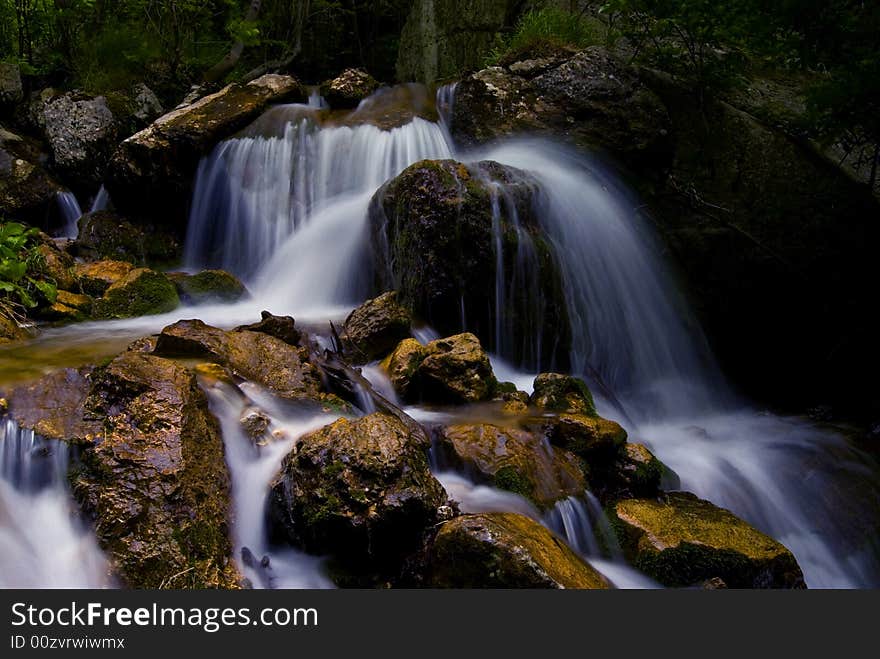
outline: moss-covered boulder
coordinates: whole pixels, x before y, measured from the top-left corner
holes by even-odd
[[[169,277],[174,283],[182,302],[186,304],[201,304],[221,302],[236,302],[249,296],[249,292],[239,279],[233,275],[223,270],[206,270],[193,275],[185,273],[170,273]]]
[[[39,260],[34,266],[35,271],[39,273],[40,277],[51,280],[59,289],[76,290],[77,284],[74,269],[75,265],[74,260],[69,254],[61,250],[53,241],[43,234],[44,240],[36,248]]]
[[[112,260],[125,261],[140,266],[172,263],[180,258],[180,246],[174,235],[152,223],[135,225],[113,212],[104,210],[84,214],[78,222],[79,232],[72,249],[75,254],[88,260]]]
[[[689,586],[718,577],[731,588],[804,588],[803,575],[792,553],[780,543],[760,532],[728,511],[686,492],[673,492],[659,499],[641,499],[623,500],[616,504],[612,521],[628,560],[638,569],[666,585],[677,587]]]
[[[95,517],[98,538],[127,586],[135,588],[177,588],[236,587],[239,578],[231,557],[228,522],[229,512],[229,481],[219,427],[193,374],[177,362],[137,352],[126,352],[92,375],[94,383],[84,404],[87,418],[101,419],[100,440],[85,443],[80,463],[71,476],[74,494]]]
[[[664,476],[670,477],[672,473],[646,446],[636,443],[626,443],[615,465],[616,469],[616,478],[618,490],[616,496],[620,498],[652,498],[658,495]]]
[[[572,376],[553,373],[541,373],[534,379],[533,392],[529,400],[530,404],[546,411],[595,416],[596,410],[592,395],[586,384],[579,378]]]
[[[163,217],[167,224],[184,221],[192,183],[200,158],[221,140],[229,137],[255,119],[272,103],[305,98],[304,90],[296,79],[284,75],[268,74],[244,84],[233,83],[216,92],[169,112],[120,144],[113,156],[106,184],[116,207],[132,218]]]
[[[175,286],[165,275],[146,268],[139,268],[133,270],[107,288],[102,298],[95,301],[94,308],[94,315],[99,318],[124,318],[165,313],[173,310],[179,306],[180,302]]]
[[[351,68],[345,70],[335,78],[322,84],[321,93],[332,108],[353,108],[379,88],[380,83],[363,69]]]
[[[377,286],[384,290],[398,290],[400,303],[443,335],[469,330],[482,338],[491,352],[501,352],[524,364],[552,363],[567,366],[571,334],[561,280],[551,249],[545,239],[532,202],[538,183],[527,173],[489,161],[466,165],[449,160],[416,162],[377,192],[371,203],[369,213]]]
[[[308,360],[308,350],[291,345],[267,333],[245,330],[226,331],[210,326],[199,320],[184,320],[164,328],[158,337],[155,354],[169,357],[183,357],[204,359],[227,367],[238,376],[266,387],[279,396],[290,399],[320,399],[321,380],[318,372]]]
[[[135,269],[132,264],[124,261],[103,260],[94,262],[74,264],[74,275],[80,288],[85,294],[95,297],[101,297],[109,287],[122,279]]]
[[[542,437],[523,430],[488,424],[459,424],[443,428],[439,435],[443,449],[464,469],[496,487],[516,493],[530,500],[542,509],[551,508],[556,501],[572,496],[583,496],[586,486],[581,462],[575,455],[546,443]]]
[[[394,350],[381,362],[381,366],[388,376],[394,389],[403,400],[410,400],[413,392],[411,390],[420,365],[427,355],[427,349],[415,339],[407,338],[400,342]]]
[[[0,344],[16,341],[28,338],[29,334],[25,328],[21,327],[17,321],[0,310]]]
[[[420,397],[425,401],[454,403],[471,403],[487,400],[492,397],[497,383],[488,356],[482,347],[478,338],[470,333],[465,333],[433,341],[426,346],[427,355],[419,366],[417,374]]]
[[[37,310],[37,316],[41,319],[62,322],[73,322],[85,320],[91,315],[94,301],[92,297],[58,289],[55,301],[51,305]]]
[[[351,312],[344,323],[344,333],[342,338],[346,351],[361,361],[369,361],[385,356],[401,341],[410,336],[412,318],[410,312],[398,302],[397,292],[389,291],[364,303]]]
[[[548,437],[553,444],[560,446],[590,461],[612,460],[627,441],[627,434],[624,428],[614,421],[600,417],[575,414],[561,414],[543,420]]]
[[[313,553],[332,555],[349,565],[381,570],[396,565],[402,557],[418,549],[427,531],[436,521],[437,509],[446,503],[446,493],[430,472],[424,448],[403,423],[389,415],[377,413],[354,421],[342,419],[302,438],[299,446],[284,459],[280,473],[273,485],[270,500],[271,514],[277,530],[296,544]]]
[[[527,588],[606,589],[611,587],[607,580],[544,527],[528,517],[510,513],[492,513],[458,517],[442,525],[429,551],[430,584],[442,588]]]

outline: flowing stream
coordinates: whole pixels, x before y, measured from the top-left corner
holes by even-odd
[[[680,478],[682,487],[731,510],[789,547],[798,559],[810,587],[880,587],[880,567],[874,531],[880,522],[877,467],[839,434],[797,418],[781,417],[757,408],[734,393],[717,366],[702,331],[690,313],[648,222],[638,213],[639,202],[599,162],[544,139],[517,138],[467,153],[456,148],[445,124],[418,117],[388,130],[365,123],[331,121],[320,97],[307,104],[273,107],[243,134],[222,143],[199,165],[186,244],[186,268],[222,267],[242,276],[255,296],[245,303],[178,310],[170,314],[110,323],[91,323],[57,330],[50,341],[75,343],[89,336],[140,336],[181,318],[196,317],[223,327],[253,321],[262,308],[308,320],[341,320],[350,309],[374,293],[367,221],[367,205],[378,187],[421,158],[455,158],[469,164],[488,159],[523,170],[539,181],[535,212],[560,268],[571,325],[571,370],[591,382],[601,414],[622,422],[633,440],[647,444]],[[247,391],[247,397],[222,388],[209,390],[212,405],[223,426],[236,512],[234,544],[243,569],[255,586],[326,586],[318,559],[268,545],[262,512],[269,484],[286,450],[304,433],[329,419],[273,407],[265,392]],[[562,502],[547,516],[538,515],[523,499],[469,482],[462,474],[438,471],[439,479],[469,510],[516,510],[539,518],[621,587],[651,587],[655,585],[623,564],[613,551],[600,551],[597,537],[606,521],[590,494]],[[512,360],[514,338],[501,313],[513,277],[526,286],[533,260],[527,246],[513,273],[499,269],[493,344],[500,353],[493,361],[500,377],[528,390],[535,373]],[[284,437],[257,450],[242,435],[237,421],[245,406],[258,399]],[[446,117],[454,101],[454,86],[438,92],[438,113]],[[509,203],[501,187],[492,193],[498,209]],[[372,112],[386,97],[379,95],[361,104]],[[253,567],[265,555],[272,573]],[[415,334],[420,339],[435,338],[428,327]],[[82,541],[72,528],[69,543]],[[245,546],[253,559],[240,558]]]

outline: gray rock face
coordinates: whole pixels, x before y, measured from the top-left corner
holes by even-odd
[[[117,136],[115,119],[104,97],[78,98],[73,92],[53,98],[43,109],[44,133],[52,151],[54,166],[60,171],[79,182],[96,184],[103,180],[105,167]]]
[[[153,91],[145,83],[137,83],[132,89],[132,97],[131,101],[132,109],[132,116],[139,122],[145,125],[152,121],[163,113],[163,107],[161,102]]]
[[[0,215],[6,218],[14,218],[38,223],[44,220],[54,204],[56,194],[63,189],[44,169],[41,162],[46,156],[40,152],[39,146],[32,141],[10,132],[0,127]]]

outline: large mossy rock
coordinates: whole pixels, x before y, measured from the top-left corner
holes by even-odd
[[[103,260],[94,262],[74,264],[74,276],[83,292],[94,297],[101,297],[109,287],[126,277],[135,267],[130,262],[109,260]]]
[[[342,419],[302,438],[299,446],[285,458],[270,497],[271,514],[277,529],[294,543],[313,553],[331,555],[352,566],[370,566],[378,570],[399,564],[401,558],[418,549],[427,531],[436,521],[438,508],[446,503],[446,492],[429,471],[425,445],[404,424],[390,415],[376,413],[354,421]]]
[[[313,400],[320,397],[321,379],[314,366],[309,362],[307,349],[294,346],[268,333],[243,329],[228,332],[208,325],[199,320],[183,320],[164,328],[158,337],[154,354],[171,357],[199,358],[228,367],[235,375],[266,387],[279,396],[294,400]]]
[[[99,539],[128,587],[136,588],[177,588],[236,587],[238,575],[232,560],[228,525],[229,507],[229,480],[219,428],[192,373],[179,363],[142,353],[126,352],[93,375],[94,383],[84,404],[89,417],[102,419],[100,440],[86,446],[81,455],[81,463],[71,477],[74,493],[94,516]]]
[[[595,406],[591,392],[584,381],[577,377],[555,373],[541,373],[534,379],[533,390],[528,403],[546,411],[595,416],[596,412]]]
[[[661,500],[649,499],[623,500],[616,504],[612,520],[627,558],[638,569],[668,586],[690,586],[718,577],[730,588],[804,588],[803,575],[792,553],[780,543],[755,529],[728,511],[686,492],[667,493]]]
[[[547,444],[542,437],[521,429],[501,427],[489,424],[457,424],[442,429],[439,434],[441,445],[460,467],[498,488],[514,492],[532,501],[541,509],[551,508],[557,501],[573,496],[581,498],[587,488],[581,461],[572,453]]]
[[[135,225],[115,213],[108,211],[97,211],[84,214],[78,222],[78,235],[72,247],[74,254],[90,261],[101,260],[113,260],[124,261],[141,266],[154,266],[168,264],[176,261],[180,255],[180,246],[176,238],[167,231],[153,225]]]
[[[38,226],[46,226],[46,221],[54,209],[56,196],[64,188],[42,167],[46,157],[35,142],[8,131],[0,125],[0,215],[8,219],[14,218],[27,221]]]
[[[40,124],[52,151],[53,167],[67,178],[81,185],[98,185],[104,180],[107,165],[117,139],[117,124],[104,96],[90,97],[74,92],[54,96],[43,106]]]
[[[544,527],[527,517],[509,513],[491,513],[458,517],[442,525],[430,549],[429,565],[431,586],[443,588],[529,588],[606,589],[611,587],[607,580]]]
[[[537,133],[565,139],[580,147],[607,152],[637,170],[650,170],[669,163],[671,151],[669,136],[669,117],[665,106],[658,96],[642,82],[636,69],[621,62],[600,47],[592,47],[576,54],[563,50],[533,58],[524,53],[523,60],[482,70],[462,80],[457,87],[450,128],[457,141],[467,145],[482,144],[511,133]]]
[[[182,222],[199,159],[217,143],[243,128],[264,111],[269,104],[306,98],[298,80],[288,76],[268,74],[245,84],[233,83],[216,92],[162,116],[144,129],[122,142],[113,156],[107,186],[117,208],[131,218],[164,217],[168,223]]]
[[[77,459],[71,462],[69,478],[73,492],[95,524],[96,535],[120,581],[129,588],[236,588],[239,577],[231,557],[229,534],[229,481],[219,427],[193,374],[176,362],[137,352],[125,352],[102,368],[67,369],[51,373],[33,383],[19,386],[9,394],[9,415],[16,423],[48,439],[62,441],[76,447]]]
[[[344,333],[342,338],[347,352],[351,353],[356,359],[365,362],[385,356],[397,346],[399,342],[410,336],[412,318],[410,312],[398,302],[397,292],[390,291],[366,302],[351,312],[344,323]]]
[[[239,301],[249,296],[249,292],[242,282],[235,276],[223,270],[205,270],[196,274],[178,273],[170,273],[169,276],[175,284],[179,295],[183,303],[190,304],[228,303]]]
[[[426,355],[418,369],[418,384],[421,399],[434,402],[461,403],[472,403],[487,400],[494,394],[497,383],[488,357],[475,334],[465,333],[433,341],[426,346]]]
[[[97,318],[111,319],[116,318],[125,318],[165,313],[173,310],[179,306],[180,302],[175,286],[165,275],[145,268],[139,268],[133,270],[107,288],[102,298],[95,301],[94,314]]]
[[[537,183],[526,173],[488,161],[468,166],[446,160],[417,162],[377,192],[370,205],[370,221],[378,287],[385,290],[398,290],[401,303],[444,335],[467,330],[481,336],[491,351],[510,353],[510,357],[528,364],[555,363],[564,366],[568,360],[569,326],[560,277],[550,249],[544,239],[532,205]],[[502,275],[501,300],[496,282],[498,263],[496,247],[500,241]],[[533,337],[544,337],[539,347]],[[494,346],[498,334],[502,345]]]
[[[418,0],[413,3],[401,33],[396,68],[397,78],[401,81],[416,81],[428,84],[458,76],[463,72],[477,68],[495,43],[500,32],[514,21],[516,12],[522,4],[513,0]]]

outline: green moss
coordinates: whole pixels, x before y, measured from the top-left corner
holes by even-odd
[[[494,476],[494,483],[497,488],[518,494],[534,502],[534,490],[530,481],[512,466],[505,466],[498,470]]]
[[[101,318],[123,318],[164,313],[179,307],[180,301],[175,285],[164,275],[147,269],[140,269],[133,271],[106,291],[104,297],[96,301],[94,306],[95,316]]]
[[[239,300],[247,295],[247,291],[243,284],[235,277],[227,272],[220,270],[208,270],[183,278],[177,285],[178,291],[182,298],[194,303],[199,303],[209,301],[218,301],[231,302]]]

